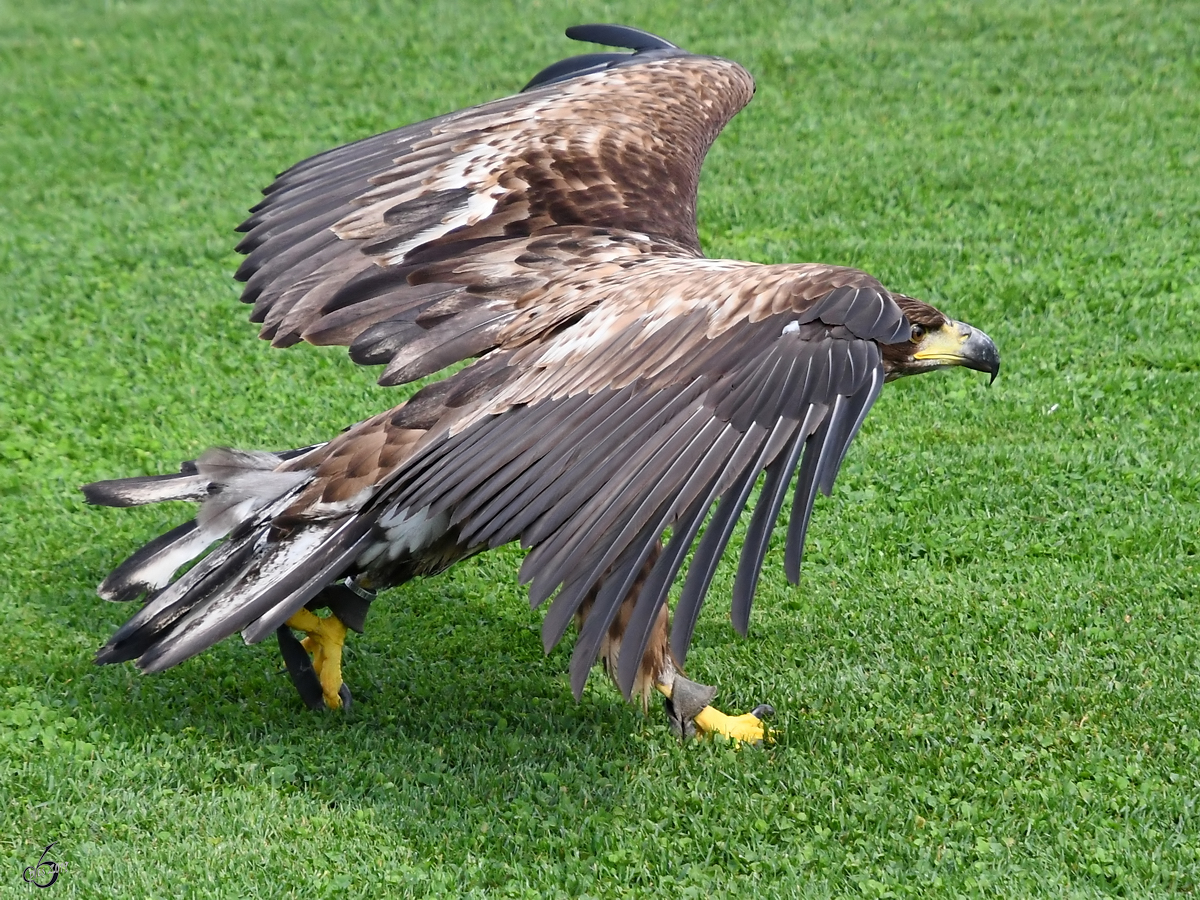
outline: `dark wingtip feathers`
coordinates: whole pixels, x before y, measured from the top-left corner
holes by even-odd
[[[654,34],[630,26],[606,23],[595,23],[571,26],[566,29],[566,36],[573,40],[638,51],[657,49],[679,49],[676,45]]]
[[[128,661],[136,657],[124,654],[117,647],[110,643],[101,647],[94,655],[94,664],[99,665],[116,664]]]
[[[566,30],[567,37],[573,40],[634,51],[634,54],[618,53],[598,53],[584,54],[561,60],[541,70],[522,88],[522,92],[585,74],[601,71],[640,52],[655,50],[679,50],[677,46],[656,35],[633,27],[616,24],[597,23],[572,26]]]

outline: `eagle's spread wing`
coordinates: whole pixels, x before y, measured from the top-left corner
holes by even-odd
[[[641,590],[621,658],[620,684],[628,694],[652,623],[714,503],[718,504],[698,547],[676,611],[671,648],[682,662],[716,565],[761,472],[768,474],[743,548],[733,595],[733,623],[744,634],[759,572],[794,470],[801,466],[787,542],[786,568],[795,582],[816,489],[829,492],[845,451],[885,381],[879,343],[903,340],[911,327],[890,294],[873,278],[855,270],[821,265],[764,267],[740,262],[648,257],[577,287],[585,313],[571,326],[539,342],[495,351],[457,374],[422,390],[397,410],[337,439],[318,452],[313,482],[292,514],[310,515],[321,501],[339,504],[375,485],[363,512],[382,522],[444,521],[461,555],[518,540],[532,549],[521,570],[536,606],[558,591],[542,628],[546,649],[556,644],[590,590],[600,591],[571,661],[573,689],[580,692],[601,640],[660,536],[670,527],[673,536]],[[248,640],[266,635],[294,611],[285,603],[246,630]]]
[[[761,471],[768,472],[741,556],[733,597],[733,623],[744,635],[758,574],[791,477],[803,454],[787,546],[787,573],[795,581],[816,489],[829,490],[848,445],[885,381],[878,343],[905,339],[910,326],[891,297],[874,278],[854,270],[828,266],[765,267],[724,261],[645,260],[593,286],[602,299],[574,327],[540,343],[491,354],[450,381],[488,386],[472,404],[445,412],[387,490],[387,508],[448,512],[462,547],[495,547],[517,539],[532,549],[521,570],[536,606],[558,591],[542,629],[546,650],[556,644],[590,589],[600,593],[576,646],[572,664],[573,688],[580,692],[602,638],[655,544],[668,526],[673,535],[642,591],[622,649],[620,683],[629,692],[654,618],[715,500],[720,502],[700,544],[676,610],[671,649],[683,661],[702,600],[736,521]],[[603,302],[618,291],[625,302]]]
[[[380,383],[405,383],[474,356],[475,363],[309,452],[281,455],[212,451],[180,475],[98,483],[84,488],[92,502],[121,505],[170,499],[204,499],[197,521],[151,543],[114,572],[100,590],[115,600],[151,591],[151,599],[97,655],[104,662],[135,658],[149,672],[175,664],[239,630],[250,643],[272,634],[336,579],[361,575],[381,586],[439,570],[470,554],[516,540],[531,549],[520,571],[536,606],[556,594],[543,626],[544,644],[554,646],[585,601],[592,603],[571,661],[572,686],[577,694],[620,607],[642,576],[620,654],[618,681],[628,696],[655,622],[689,550],[695,547],[671,634],[671,649],[682,662],[715,567],[761,473],[767,473],[741,555],[732,600],[733,623],[744,634],[757,578],[794,471],[800,467],[786,544],[785,569],[795,582],[816,490],[830,491],[843,456],[888,375],[904,374],[917,334],[905,314],[921,308],[929,326],[959,326],[918,301],[894,296],[862,271],[822,265],[763,266],[701,257],[694,220],[702,158],[724,124],[752,97],[753,81],[737,63],[691,55],[644,35],[632,56],[597,54],[552,66],[524,93],[351,144],[302,162],[279,177],[243,228],[245,295],[273,343],[346,344],[358,363],[387,363]],[[993,344],[964,325],[929,354],[927,367],[962,363],[994,372],[999,365]],[[631,31],[595,26],[576,32],[585,39],[630,39]],[[178,580],[172,573],[221,538],[226,541]],[[652,563],[659,540],[669,529],[671,540]],[[974,355],[953,356],[968,338]]]
[[[567,322],[574,313],[562,314],[562,279],[602,256],[611,266],[646,253],[688,257],[700,256],[695,217],[698,176],[706,151],[725,124],[753,95],[753,80],[743,68],[728,60],[692,55],[661,43],[631,56],[602,55],[606,62],[597,70],[538,85],[524,93],[385,133],[314,156],[280,175],[240,230],[248,232],[238,249],[249,254],[238,272],[262,335],[281,347],[299,342],[348,345],[353,359],[364,364],[388,363],[379,382],[391,385],[413,380],[498,346],[501,332],[519,315],[528,327],[505,333],[509,341],[536,339]],[[581,37],[602,40],[611,36],[583,29]]]

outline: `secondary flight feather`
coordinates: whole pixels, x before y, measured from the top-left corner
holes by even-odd
[[[731,608],[735,627],[744,634],[770,537],[798,469],[787,530],[785,569],[795,583],[816,491],[829,492],[850,444],[886,380],[954,364],[997,373],[999,357],[988,336],[853,269],[823,264],[766,265],[703,258],[696,228],[697,187],[703,158],[720,131],[753,96],[753,79],[734,61],[688,53],[655,36],[621,26],[599,25],[568,29],[569,37],[636,51],[578,56],[548,67],[519,94],[345,145],[297,164],[279,176],[242,226],[244,300],[272,344],[341,344],[359,364],[384,366],[379,383],[394,386],[437,373],[454,362],[475,361],[322,445],[281,453],[214,449],[170,476],[124,478],[85,486],[90,502],[120,506],[176,499],[200,501],[197,518],[143,547],[104,581],[100,595],[122,601],[146,594],[145,604],[98,653],[98,662],[134,660],[145,672],[161,671],[240,631],[250,644],[275,633],[300,694],[313,708],[346,702],[339,660],[347,626],[361,631],[375,592],[515,540],[529,549],[520,573],[535,607],[554,597],[542,625],[547,652],[576,624],[570,683],[577,696],[598,659],[628,697],[663,693],[673,727],[681,734],[718,731],[745,741],[762,738],[761,713],[729,717],[709,706],[714,690],[687,680],[682,669],[701,604],[740,515],[765,472],[740,555]],[[694,549],[671,625],[666,600]]]

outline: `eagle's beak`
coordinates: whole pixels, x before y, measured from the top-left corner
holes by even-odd
[[[952,320],[940,329],[928,332],[913,355],[914,359],[927,361],[946,366],[963,366],[971,369],[990,373],[992,383],[1000,370],[1000,358],[995,344],[984,332],[965,323]]]

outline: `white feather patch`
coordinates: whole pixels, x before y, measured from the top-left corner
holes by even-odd
[[[294,489],[260,504],[252,498],[245,499],[239,504],[224,507],[215,514],[212,521],[206,524],[197,517],[199,526],[196,534],[204,534],[209,543],[226,535],[237,525],[257,512],[257,521],[262,523],[279,514],[292,500],[301,487],[297,485]],[[205,570],[203,561],[181,577],[144,606],[134,618],[147,621],[179,600],[193,587]],[[264,530],[255,540],[260,544],[265,542],[266,534]],[[223,545],[212,552],[217,553],[229,545]],[[303,473],[306,477],[311,477],[311,472]]]
[[[179,568],[199,555],[214,541],[223,535],[198,527],[184,538],[164,548],[144,563],[133,573],[124,580],[127,582],[136,581],[146,586],[149,591],[153,592],[166,586]],[[97,592],[105,599],[113,599],[111,592],[104,590],[103,584]]]
[[[226,582],[225,587],[198,607],[188,612],[170,636],[168,649],[143,668],[147,672],[160,671],[186,659],[210,645],[211,633],[223,631],[229,619],[238,616],[249,603],[276,584],[300,565],[330,537],[347,523],[333,522],[320,527],[298,529],[290,540],[265,546],[265,529],[259,539],[260,544],[255,557],[239,576]]]
[[[491,214],[497,204],[497,200],[507,192],[497,187],[488,193],[475,193],[468,200],[466,204],[444,219],[442,223],[423,230],[399,245],[387,255],[382,257],[384,264],[391,265],[400,263],[410,250],[436,239],[459,227],[472,225]]]
[[[384,540],[372,543],[356,560],[357,564],[364,568],[385,555],[387,560],[393,561],[404,555],[414,554],[432,544],[449,530],[450,515],[447,510],[431,518],[428,507],[413,513],[408,509],[387,511],[379,520],[378,524],[384,533]]]

